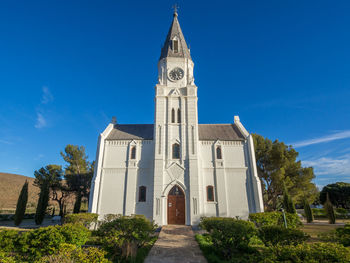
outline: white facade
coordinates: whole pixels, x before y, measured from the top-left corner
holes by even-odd
[[[252,136],[245,129],[236,115],[233,124],[198,124],[197,99],[197,87],[194,83],[193,70],[194,66],[175,12],[174,18],[164,45],[158,65],[158,83],[155,88],[155,117],[154,124],[145,125],[139,124],[132,125],[111,123],[99,137],[95,169],[90,196],[89,211],[100,215],[111,214],[141,214],[161,225],[175,222],[170,217],[181,217],[184,212],[184,223],[188,225],[197,225],[201,216],[218,216],[247,218],[250,213],[263,212],[263,205],[261,187],[257,173]],[[169,192],[175,185],[184,193],[185,207],[174,210],[174,204],[169,202]]]

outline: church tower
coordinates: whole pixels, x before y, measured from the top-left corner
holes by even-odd
[[[158,83],[155,88],[155,107],[154,144],[155,148],[154,167],[154,206],[153,217],[157,224],[168,224],[172,216],[168,210],[175,204],[167,202],[168,194],[174,187],[183,192],[184,196],[185,208],[183,210],[176,209],[175,214],[184,213],[183,217],[177,216],[178,220],[184,220],[183,224],[191,224],[199,218],[198,203],[199,188],[198,167],[198,122],[197,99],[197,87],[194,83],[193,69],[194,65],[187,45],[178,20],[178,15],[175,9],[172,23],[162,49],[158,64]]]

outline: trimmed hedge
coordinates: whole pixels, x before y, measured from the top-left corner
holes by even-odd
[[[250,221],[254,222],[257,227],[266,226],[275,226],[277,225],[282,226],[284,225],[284,221],[282,212],[265,212],[261,213],[253,213],[249,215],[249,217]],[[297,228],[301,226],[302,226],[301,220],[300,219],[297,214],[285,213],[288,228]]]
[[[214,249],[226,259],[230,259],[236,253],[241,253],[246,252],[250,250],[249,243],[251,238],[256,235],[257,231],[255,227],[254,223],[248,221],[233,219],[235,218],[210,217],[212,218],[202,218],[201,220],[200,227],[208,231],[211,237]]]
[[[281,245],[296,245],[301,243],[309,239],[311,237],[302,231],[297,229],[289,229],[291,228],[286,229],[285,227],[279,226],[262,226],[258,231],[258,236],[263,242],[266,246],[274,245],[272,246],[274,246],[278,244]]]
[[[64,218],[64,223],[68,223],[77,224],[77,223],[82,224],[86,227],[88,227],[92,224],[90,223],[96,223],[98,219],[98,214],[90,213],[80,213],[76,214],[67,214]]]

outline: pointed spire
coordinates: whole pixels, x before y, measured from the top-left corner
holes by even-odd
[[[177,7],[176,5],[174,8],[173,20],[171,25],[167,36],[165,42],[161,51],[161,55],[159,60],[164,58],[167,57],[178,57],[187,58],[191,59],[190,52],[188,48],[183,34],[178,20]]]

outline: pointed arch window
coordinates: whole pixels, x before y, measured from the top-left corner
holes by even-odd
[[[216,158],[218,159],[222,159],[222,151],[220,146],[219,145],[216,149]]]
[[[172,108],[171,115],[171,123],[175,123],[175,110],[176,109]]]
[[[181,123],[181,112],[180,107],[177,112],[177,122],[180,123]]]
[[[178,53],[179,51],[179,41],[177,39],[173,39],[175,40],[172,40],[172,48],[174,53]]]
[[[130,159],[136,159],[136,146],[132,146],[131,149]]]
[[[207,192],[207,201],[213,202],[214,200],[214,187],[210,185],[209,184],[206,188]]]
[[[172,145],[172,158],[175,159],[180,159],[180,145],[177,143],[176,143]]]
[[[140,186],[139,189],[139,196],[138,201],[141,202],[146,202],[146,186]]]

